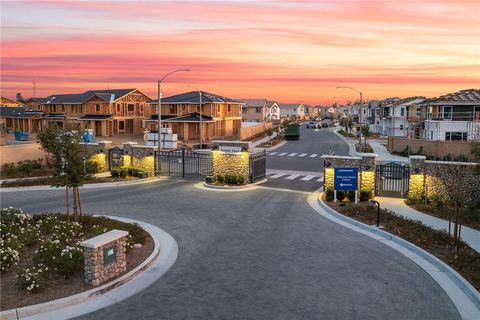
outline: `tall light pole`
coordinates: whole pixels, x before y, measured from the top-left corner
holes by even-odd
[[[199,94],[199,133],[199,137],[200,149],[203,149],[203,142],[202,125],[202,106],[203,108],[202,101],[202,91],[198,90],[199,89],[195,86],[193,85],[188,85],[188,87],[191,87],[195,89]]]
[[[192,71],[189,69],[177,69],[167,74],[157,81],[158,89],[158,149],[160,152],[161,148],[161,139],[160,141],[161,133],[161,125],[162,127],[161,118],[161,100],[162,96],[161,91],[161,85],[162,81],[170,75],[177,72],[188,71]]]
[[[362,92],[354,88],[345,86],[337,86],[336,89],[349,89],[357,92],[360,96],[360,103],[359,116],[360,128],[359,141],[359,145],[362,150],[362,128],[363,130],[362,123]]]

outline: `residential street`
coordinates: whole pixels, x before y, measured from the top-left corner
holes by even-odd
[[[179,244],[179,256],[172,269],[146,290],[110,307],[82,317],[83,319],[317,319],[459,319],[457,311],[443,290],[419,266],[395,251],[377,241],[328,221],[316,213],[306,202],[307,195],[262,188],[250,191],[228,193],[200,190],[194,187],[194,182],[167,180],[147,184],[114,188],[84,189],[82,195],[84,211],[92,213],[114,215],[136,219],[156,225],[172,235]],[[0,194],[3,207],[11,206],[23,208],[26,212],[41,212],[64,211],[64,190],[53,190]]]
[[[287,141],[286,144],[269,152],[267,158],[268,181],[264,186],[312,192],[319,189],[323,184],[323,161],[320,156],[332,152],[337,155],[348,155],[349,147],[341,138],[327,128],[317,129],[307,129],[305,124],[301,124],[301,129],[300,140]]]

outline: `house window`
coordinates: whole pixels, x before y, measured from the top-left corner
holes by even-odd
[[[135,105],[133,104],[128,104],[127,107],[128,112],[134,112],[135,108]]]
[[[459,141],[466,141],[467,139],[467,132],[446,132],[445,135],[445,140],[450,141],[454,140]]]
[[[400,125],[400,130],[404,130],[404,125]]]
[[[452,120],[452,106],[442,106],[442,120]]]
[[[121,111],[120,107],[121,108],[120,104],[117,104],[117,112],[120,112]]]
[[[125,129],[125,121],[122,120],[118,122],[119,131],[124,131]]]
[[[98,104],[95,105],[95,110],[96,112],[100,112],[100,105]]]
[[[405,110],[406,109],[402,108],[400,110],[400,115],[403,116],[405,115]]]
[[[217,105],[217,113],[220,113],[220,107],[221,106]]]
[[[256,107],[256,113],[261,113],[261,107]]]
[[[230,112],[231,112],[231,105],[228,105],[227,107],[227,111]]]
[[[418,106],[416,109],[416,116],[419,117],[421,116],[421,110]]]

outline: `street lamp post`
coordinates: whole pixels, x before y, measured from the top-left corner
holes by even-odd
[[[162,125],[161,118],[161,100],[162,96],[161,89],[161,84],[163,80],[172,74],[177,72],[186,71],[192,71],[189,69],[177,69],[165,75],[164,77],[157,81],[158,91],[158,151],[162,150],[161,149],[161,139],[160,141],[161,133],[161,129]]]
[[[349,89],[357,92],[360,96],[360,101],[359,118],[360,128],[359,141],[359,145],[361,149],[362,147],[362,128],[363,130],[362,123],[362,97],[363,93],[355,88],[343,86],[337,86],[336,89]]]
[[[197,86],[192,85],[187,86],[195,89],[199,94],[199,137],[200,149],[203,149],[203,139],[202,120],[202,109],[203,105],[202,100],[202,91],[198,90]]]

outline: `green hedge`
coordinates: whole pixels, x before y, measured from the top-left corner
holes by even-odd
[[[111,169],[111,176],[114,177],[119,177],[124,178],[128,176],[137,177],[144,177],[148,176],[148,173],[144,170],[140,168],[128,166],[122,166],[120,167]]]
[[[344,201],[346,197],[350,201],[355,201],[355,191],[346,191],[338,190],[337,193],[337,201]],[[370,200],[372,197],[372,191],[368,189],[362,189],[360,190],[359,191],[359,200],[360,202],[364,202]],[[325,193],[326,201],[329,202],[334,201],[334,192],[333,188],[326,188]]]
[[[236,185],[242,185],[246,183],[246,179],[243,175],[235,174],[218,174],[220,175],[216,175],[215,179],[219,184]]]

